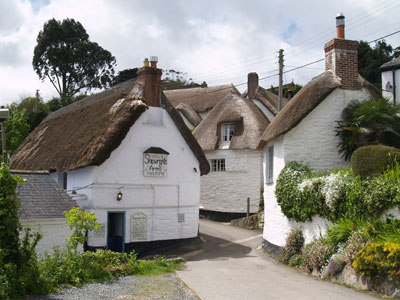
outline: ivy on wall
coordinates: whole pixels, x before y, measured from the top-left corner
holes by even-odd
[[[351,169],[342,169],[331,172],[317,172],[311,171],[309,167],[303,164],[296,162],[290,162],[282,170],[277,180],[275,194],[278,202],[284,215],[291,219],[298,221],[303,221],[312,220],[312,216],[319,215],[325,217],[331,221],[335,221],[342,217],[354,218],[363,215],[369,217],[375,217],[379,216],[388,209],[400,205],[400,165],[396,163],[380,175],[368,180],[361,179],[359,176],[354,177],[352,173]]]

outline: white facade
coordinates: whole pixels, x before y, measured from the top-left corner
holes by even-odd
[[[329,224],[325,219],[317,216],[313,217],[313,222],[300,222],[290,221],[283,215],[274,195],[276,181],[285,164],[291,161],[296,161],[308,164],[310,168],[318,170],[339,168],[349,164],[339,155],[337,147],[338,139],[335,135],[336,121],[341,120],[341,114],[344,108],[354,99],[364,100],[370,98],[370,94],[366,89],[358,90],[351,90],[335,89],[327,98],[314,109],[295,127],[283,135],[268,142],[264,148],[264,197],[264,205],[265,209],[263,238],[269,242],[277,246],[284,246],[286,237],[292,228],[301,228],[307,243],[311,242],[314,237],[317,237],[325,232]],[[267,180],[268,172],[268,147],[274,146],[273,171],[273,180]]]
[[[382,85],[382,93],[383,97],[385,97],[393,101],[394,97],[394,92],[395,94],[395,102],[394,102],[397,106],[400,102],[400,69],[395,69],[391,70],[388,70],[381,73]]]
[[[201,177],[200,207],[205,210],[225,212],[245,213],[247,209],[247,198],[250,197],[250,213],[257,213],[259,208],[260,197],[262,193],[262,151],[254,150],[230,150],[221,150],[205,151],[206,156],[209,161],[211,168],[210,173]],[[212,171],[212,159],[225,159],[225,171]]]
[[[68,172],[67,189],[76,191],[87,196],[87,200],[81,200],[77,203],[85,209],[95,213],[97,220],[101,225],[101,229],[95,232],[90,232],[88,245],[94,247],[102,247],[106,245],[110,227],[109,213],[117,213],[124,218],[118,218],[116,222],[124,220],[123,224],[113,224],[119,228],[116,232],[124,237],[124,243],[189,238],[196,237],[198,233],[198,224],[200,189],[200,173],[199,162],[166,111],[159,107],[149,107],[133,125],[120,145],[102,165],[86,167]],[[168,152],[167,176],[163,177],[144,176],[144,161],[143,154],[149,147],[158,147]],[[122,199],[117,202],[117,195],[120,191],[123,195]]]
[[[20,219],[22,227],[27,227],[31,228],[32,232],[39,232],[42,234],[42,238],[39,242],[36,248],[36,252],[40,255],[42,255],[46,252],[51,254],[56,246],[60,250],[65,250],[67,244],[65,239],[70,236],[71,232],[67,224],[65,218],[52,218],[50,219]],[[84,249],[79,249],[77,250],[81,251]],[[20,234],[23,235],[23,233]]]

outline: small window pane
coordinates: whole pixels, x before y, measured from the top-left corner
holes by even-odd
[[[225,171],[225,159],[214,159],[216,160],[211,160],[211,164],[212,168],[211,168],[213,172],[218,172]]]

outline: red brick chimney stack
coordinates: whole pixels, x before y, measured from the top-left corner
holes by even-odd
[[[161,107],[161,79],[162,71],[161,69],[157,69],[157,65],[158,59],[156,56],[150,56],[150,67],[149,64],[149,59],[145,58],[143,67],[139,69],[137,73],[138,75],[138,81],[144,85],[144,92],[147,106]]]
[[[343,14],[339,14],[336,18],[337,28],[337,37],[326,43],[324,48],[325,52],[325,66],[326,71],[332,70],[335,75],[341,78],[342,88],[347,89],[360,89],[361,85],[358,79],[358,62],[357,53],[358,45],[357,41],[346,40],[344,30],[344,18]]]

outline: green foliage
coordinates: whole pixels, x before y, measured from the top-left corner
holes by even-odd
[[[283,85],[283,97],[288,98],[288,94],[289,90],[293,92],[293,97],[302,87],[302,86],[293,82],[291,82],[291,83]],[[270,91],[275,94],[278,95],[279,91],[279,87],[274,87],[271,85]]]
[[[164,258],[157,258],[153,260],[137,260],[135,252],[129,254],[123,253],[113,252],[109,250],[104,250],[96,252],[88,252],[72,254],[67,251],[60,251],[56,250],[52,255],[47,254],[45,258],[40,265],[40,275],[44,283],[45,293],[49,293],[57,290],[64,285],[80,286],[87,283],[98,282],[109,280],[128,275],[152,275],[171,272],[180,267],[182,260],[167,260]]]
[[[377,99],[371,99],[361,102],[357,100],[353,100],[342,112],[342,121],[337,121],[336,134],[340,140],[338,144],[339,151],[346,160],[349,160],[352,154],[357,148],[368,145],[379,144],[400,148],[400,106],[394,106],[387,98],[381,98]]]
[[[90,212],[86,212],[79,208],[73,208],[64,214],[67,220],[66,223],[69,224],[69,228],[72,230],[70,237],[66,239],[68,244],[68,249],[76,254],[78,245],[81,244],[83,245],[87,240],[86,233],[89,230],[99,229],[100,225],[97,221],[96,217],[95,217],[94,213]]]
[[[41,293],[40,284],[41,282],[38,269],[35,248],[41,237],[38,233],[32,233],[27,228],[23,234],[18,216],[19,200],[16,194],[17,183],[24,182],[19,178],[11,175],[7,166],[3,162],[0,166],[0,266],[0,299],[17,299],[22,298],[29,294]],[[22,238],[19,237],[21,232]]]
[[[126,69],[118,72],[117,77],[116,75],[113,79],[113,86],[117,84],[121,83],[130,79],[132,79],[137,78],[137,74],[138,68],[133,68],[129,69]]]
[[[305,239],[304,238],[303,233],[301,229],[292,229],[287,236],[285,245],[282,249],[281,247],[280,259],[285,263],[289,263],[289,262],[294,255],[297,255],[302,253],[302,251],[304,244]],[[293,264],[295,260],[293,260],[292,264]]]
[[[323,267],[328,265],[330,256],[331,257],[334,252],[334,249],[325,239],[321,238],[309,244],[304,248],[303,255],[303,261],[304,265],[310,272],[314,270],[320,272]]]
[[[70,97],[64,97],[62,98],[58,97],[54,97],[50,100],[47,102],[48,108],[50,112],[53,112],[63,107],[71,104],[86,98],[89,95],[85,94],[83,94],[79,95]]]
[[[372,218],[382,215],[386,210],[400,205],[400,167],[398,162],[394,161],[392,166],[380,175],[368,180],[365,180],[359,177],[353,177],[351,171],[345,169],[336,171],[329,174],[310,171],[307,166],[302,165],[296,162],[291,162],[283,168],[278,178],[276,185],[275,194],[278,202],[284,215],[290,219],[301,221],[311,220],[314,215],[318,215],[323,216],[332,221],[345,217],[355,220],[361,216]]]
[[[352,265],[356,272],[370,276],[385,276],[392,275],[390,276],[400,277],[400,244],[392,243],[368,243],[361,251],[357,253],[353,262]]]
[[[32,65],[41,80],[48,79],[56,89],[61,98],[70,97],[84,89],[89,90],[93,88],[105,88],[111,85],[116,61],[109,51],[105,50],[96,43],[89,40],[89,36],[83,26],[78,22],[73,19],[66,19],[61,22],[54,19],[52,19],[45,23],[37,38],[37,44],[35,47]]]
[[[360,75],[375,85],[379,88],[381,88],[381,73],[379,67],[383,64],[391,60],[393,56],[392,54],[393,52],[392,46],[388,44],[384,41],[377,42],[373,48],[369,45],[369,43],[364,41],[360,41],[358,49],[358,68]]]
[[[347,218],[343,218],[339,219],[336,223],[329,227],[327,231],[326,238],[327,242],[333,247],[337,247],[340,244],[345,244],[354,231],[364,227],[368,223],[367,219],[357,218],[351,219]]]
[[[353,155],[351,157],[351,161],[354,177],[358,175],[364,178],[375,176],[382,173],[389,168],[393,167],[394,160],[400,161],[400,149],[392,147],[381,145],[373,145],[361,147],[354,151]]]
[[[20,111],[16,110],[11,111],[11,116],[6,123],[6,140],[7,150],[10,150],[12,154],[15,150],[22,142],[28,135],[30,131],[30,126],[27,121],[25,110]]]

